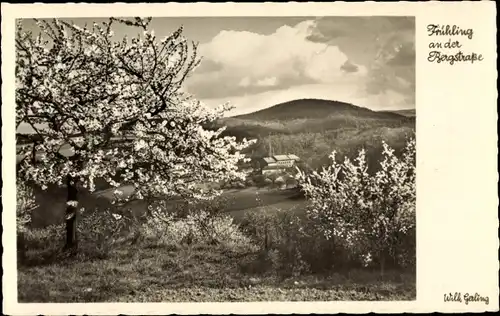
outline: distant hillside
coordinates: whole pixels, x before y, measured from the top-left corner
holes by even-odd
[[[404,109],[402,110],[385,111],[381,111],[381,112],[386,113],[393,113],[401,115],[408,117],[415,117],[416,115],[416,109]]]
[[[217,123],[227,127],[224,135],[235,136],[240,139],[245,138],[249,139],[256,138],[259,142],[244,152],[256,157],[268,156],[270,152],[284,154],[292,153],[297,155],[311,167],[316,168],[329,162],[327,156],[335,149],[339,154],[339,158],[355,155],[357,150],[364,148],[368,150],[368,154],[374,157],[370,160],[375,164],[376,156],[382,150],[382,139],[397,150],[401,149],[404,145],[406,138],[413,135],[415,130],[415,116],[409,116],[405,113],[396,113],[384,111],[373,111],[369,109],[342,102],[313,99],[302,99],[279,104],[253,113],[222,119]]]
[[[256,112],[233,117],[238,119],[267,121],[268,120],[277,120],[284,121],[299,119],[316,119],[337,116],[343,116],[366,117],[384,119],[401,119],[400,115],[396,113],[378,112],[365,108],[342,102],[317,99],[300,99],[282,103]]]
[[[389,127],[414,126],[414,118],[405,116],[395,113],[373,111],[369,109],[342,102],[314,99],[302,99],[279,104],[253,113],[221,119],[218,124],[227,126],[226,135],[231,135],[240,138],[260,138],[271,135],[280,134],[314,133],[347,128],[356,129],[362,129],[376,127]]]

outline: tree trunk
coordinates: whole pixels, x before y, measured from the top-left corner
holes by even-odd
[[[383,254],[380,259],[380,275],[383,281],[384,278],[385,270],[385,263],[386,257],[385,259],[385,254]]]
[[[18,256],[19,262],[24,263],[26,260],[27,259],[26,252],[27,249],[25,240],[24,233],[20,232],[19,231],[17,238],[17,246]]]
[[[387,267],[388,263],[390,266],[390,262],[389,251],[385,248],[380,251],[380,275],[383,281]]]
[[[265,228],[264,245],[266,251],[269,250],[269,245],[268,228],[266,224]]]
[[[66,242],[65,249],[75,253],[78,247],[77,232],[77,221],[78,205],[76,204],[78,201],[76,181],[69,175],[67,178],[67,201],[72,203],[67,203],[66,214]]]

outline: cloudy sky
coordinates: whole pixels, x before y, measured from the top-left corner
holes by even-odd
[[[200,43],[199,52],[203,59],[201,65],[186,82],[186,90],[211,107],[228,101],[235,106],[232,115],[252,112],[278,103],[300,98],[318,98],[343,101],[377,110],[415,108],[415,23],[413,18],[400,17],[185,17],[154,18],[151,25],[159,39],[167,35],[183,24],[186,38]],[[115,35],[120,37],[126,34],[133,36],[138,31],[125,26],[115,28]],[[73,19],[74,23],[81,24],[103,21],[103,19]],[[26,28],[34,28],[33,22],[25,21]]]

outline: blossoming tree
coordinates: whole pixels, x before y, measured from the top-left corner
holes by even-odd
[[[120,19],[112,18],[102,24],[93,23],[92,27],[80,27],[66,21],[55,19],[49,22],[43,20],[35,21],[41,32],[37,37],[31,32],[25,32],[19,22],[16,35],[16,125],[27,124],[35,131],[30,135],[17,135],[18,139],[33,143],[18,151],[23,158],[19,165],[19,177],[33,181],[44,189],[50,184],[66,185],[68,194],[66,216],[67,248],[77,250],[77,237],[78,191],[84,188],[94,192],[96,179],[102,179],[115,188],[115,201],[122,203],[133,200],[170,196],[209,198],[217,194],[215,189],[203,189],[200,182],[211,182],[242,177],[235,164],[243,157],[238,153],[252,142],[237,142],[233,137],[222,137],[223,128],[206,128],[230,109],[227,104],[215,109],[208,108],[182,90],[182,83],[201,61],[197,56],[195,43],[190,44],[182,35],[182,27],[160,41],[149,28],[151,18]],[[132,38],[115,39],[113,27],[117,22],[142,31],[142,35]],[[126,184],[133,192],[124,196],[121,189]]]

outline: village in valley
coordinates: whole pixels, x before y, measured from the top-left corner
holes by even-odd
[[[291,154],[275,154],[263,157],[253,157],[249,154],[245,154],[245,158],[250,161],[240,163],[239,168],[247,174],[247,178],[246,185],[266,186],[270,188],[285,189],[292,189],[297,187],[297,182],[295,179],[296,169],[300,164],[300,159],[297,155]],[[236,183],[236,187],[241,188],[246,186],[242,182]],[[269,152],[273,153],[271,149]]]

